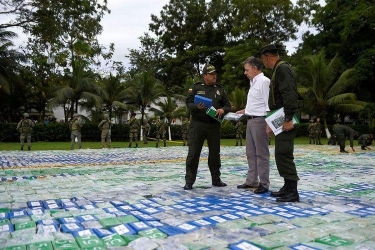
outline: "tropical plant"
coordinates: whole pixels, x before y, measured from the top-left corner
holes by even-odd
[[[359,113],[358,118],[363,121],[367,121],[370,131],[371,131],[374,129],[375,125],[375,103],[368,103]]]
[[[348,114],[357,113],[364,107],[365,103],[357,100],[355,94],[351,92],[354,88],[356,84],[355,76],[356,70],[352,68],[346,70],[340,74],[340,64],[339,59],[336,55],[329,63],[326,63],[324,49],[316,55],[304,57],[303,61],[296,70],[298,77],[298,92],[303,99],[304,105],[303,112],[310,114],[314,112],[323,120],[327,135],[329,138],[329,133],[326,120],[327,112],[332,112]]]
[[[179,107],[177,103],[177,99],[168,95],[169,96],[163,97],[162,97],[156,102],[155,103],[156,107],[153,107],[149,109],[154,112],[155,112],[155,114],[159,115],[166,119],[168,126],[169,140],[171,140],[170,126],[173,120],[178,118],[181,119],[181,117],[186,117],[187,115],[187,109],[185,105]]]
[[[102,106],[102,110],[108,112],[111,119],[113,111],[120,109],[126,110],[129,109],[129,106],[123,102],[128,98],[128,93],[125,82],[121,82],[121,75],[114,75],[110,74],[109,76],[105,78],[100,82],[101,89]]]
[[[231,103],[232,109],[235,111],[241,110],[245,108],[246,107],[247,99],[246,89],[236,87],[228,96],[229,99]]]
[[[94,82],[93,75],[86,71],[87,64],[83,61],[75,61],[72,72],[68,74],[65,81],[66,85],[61,86],[57,86],[54,93],[54,97],[49,101],[48,105],[50,108],[63,107],[64,111],[65,121],[67,121],[69,116],[72,118],[74,113],[77,113],[79,105],[84,106],[88,109],[93,106],[100,107],[102,99],[101,98],[102,91],[100,87]]]
[[[166,93],[163,85],[148,72],[143,72],[143,73],[136,75],[133,80],[129,82],[129,87],[126,91],[127,95],[129,98],[129,103],[136,107],[140,110],[142,115],[141,119],[142,125],[143,123],[146,109],[161,96]]]

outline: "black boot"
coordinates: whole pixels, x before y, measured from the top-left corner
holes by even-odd
[[[20,150],[23,150],[23,147],[21,147]]]
[[[297,181],[295,181],[287,180],[286,184],[287,192],[285,195],[276,199],[277,202],[299,202],[299,194],[297,190]]]
[[[131,148],[132,144],[133,143],[129,143],[129,146],[127,147]]]
[[[164,142],[164,147],[166,147],[166,142]]]
[[[279,191],[271,192],[270,195],[272,197],[281,197],[286,194],[287,190],[286,185],[286,181],[288,180],[284,179],[284,184]]]
[[[235,146],[238,146],[238,142],[237,141]]]
[[[28,151],[31,151],[31,147],[28,147]]]
[[[156,144],[156,148],[158,148],[158,141]]]
[[[138,148],[138,143],[136,143],[136,148]]]

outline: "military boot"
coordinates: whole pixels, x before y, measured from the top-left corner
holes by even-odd
[[[272,197],[281,197],[286,194],[287,189],[286,188],[286,179],[284,179],[284,184],[279,191],[271,192],[270,195]]]
[[[28,151],[31,151],[31,147],[28,147]]]
[[[276,199],[277,202],[298,202],[300,201],[299,196],[299,194],[297,190],[297,181],[287,180],[286,185],[286,190],[287,188],[286,194]]]
[[[158,148],[158,141],[156,144],[156,148]]]
[[[132,147],[132,143],[129,143],[128,147],[131,148]]]
[[[164,142],[164,147],[166,147],[166,142]]]
[[[136,148],[138,148],[138,143],[136,143]]]
[[[238,142],[237,141],[235,146],[238,146]]]
[[[23,150],[23,147],[21,147],[20,150]]]

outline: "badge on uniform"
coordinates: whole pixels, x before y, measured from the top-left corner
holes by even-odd
[[[220,93],[218,89],[216,92],[217,95],[220,95]]]
[[[205,95],[205,91],[197,91],[197,94],[200,95]]]

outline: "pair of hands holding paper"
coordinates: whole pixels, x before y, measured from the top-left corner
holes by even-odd
[[[224,110],[220,108],[221,109],[217,109],[216,112],[216,117],[221,118],[222,118],[223,114],[224,114]],[[200,102],[200,104],[199,102],[197,106],[198,108],[199,109],[207,109],[207,108],[204,103]]]

